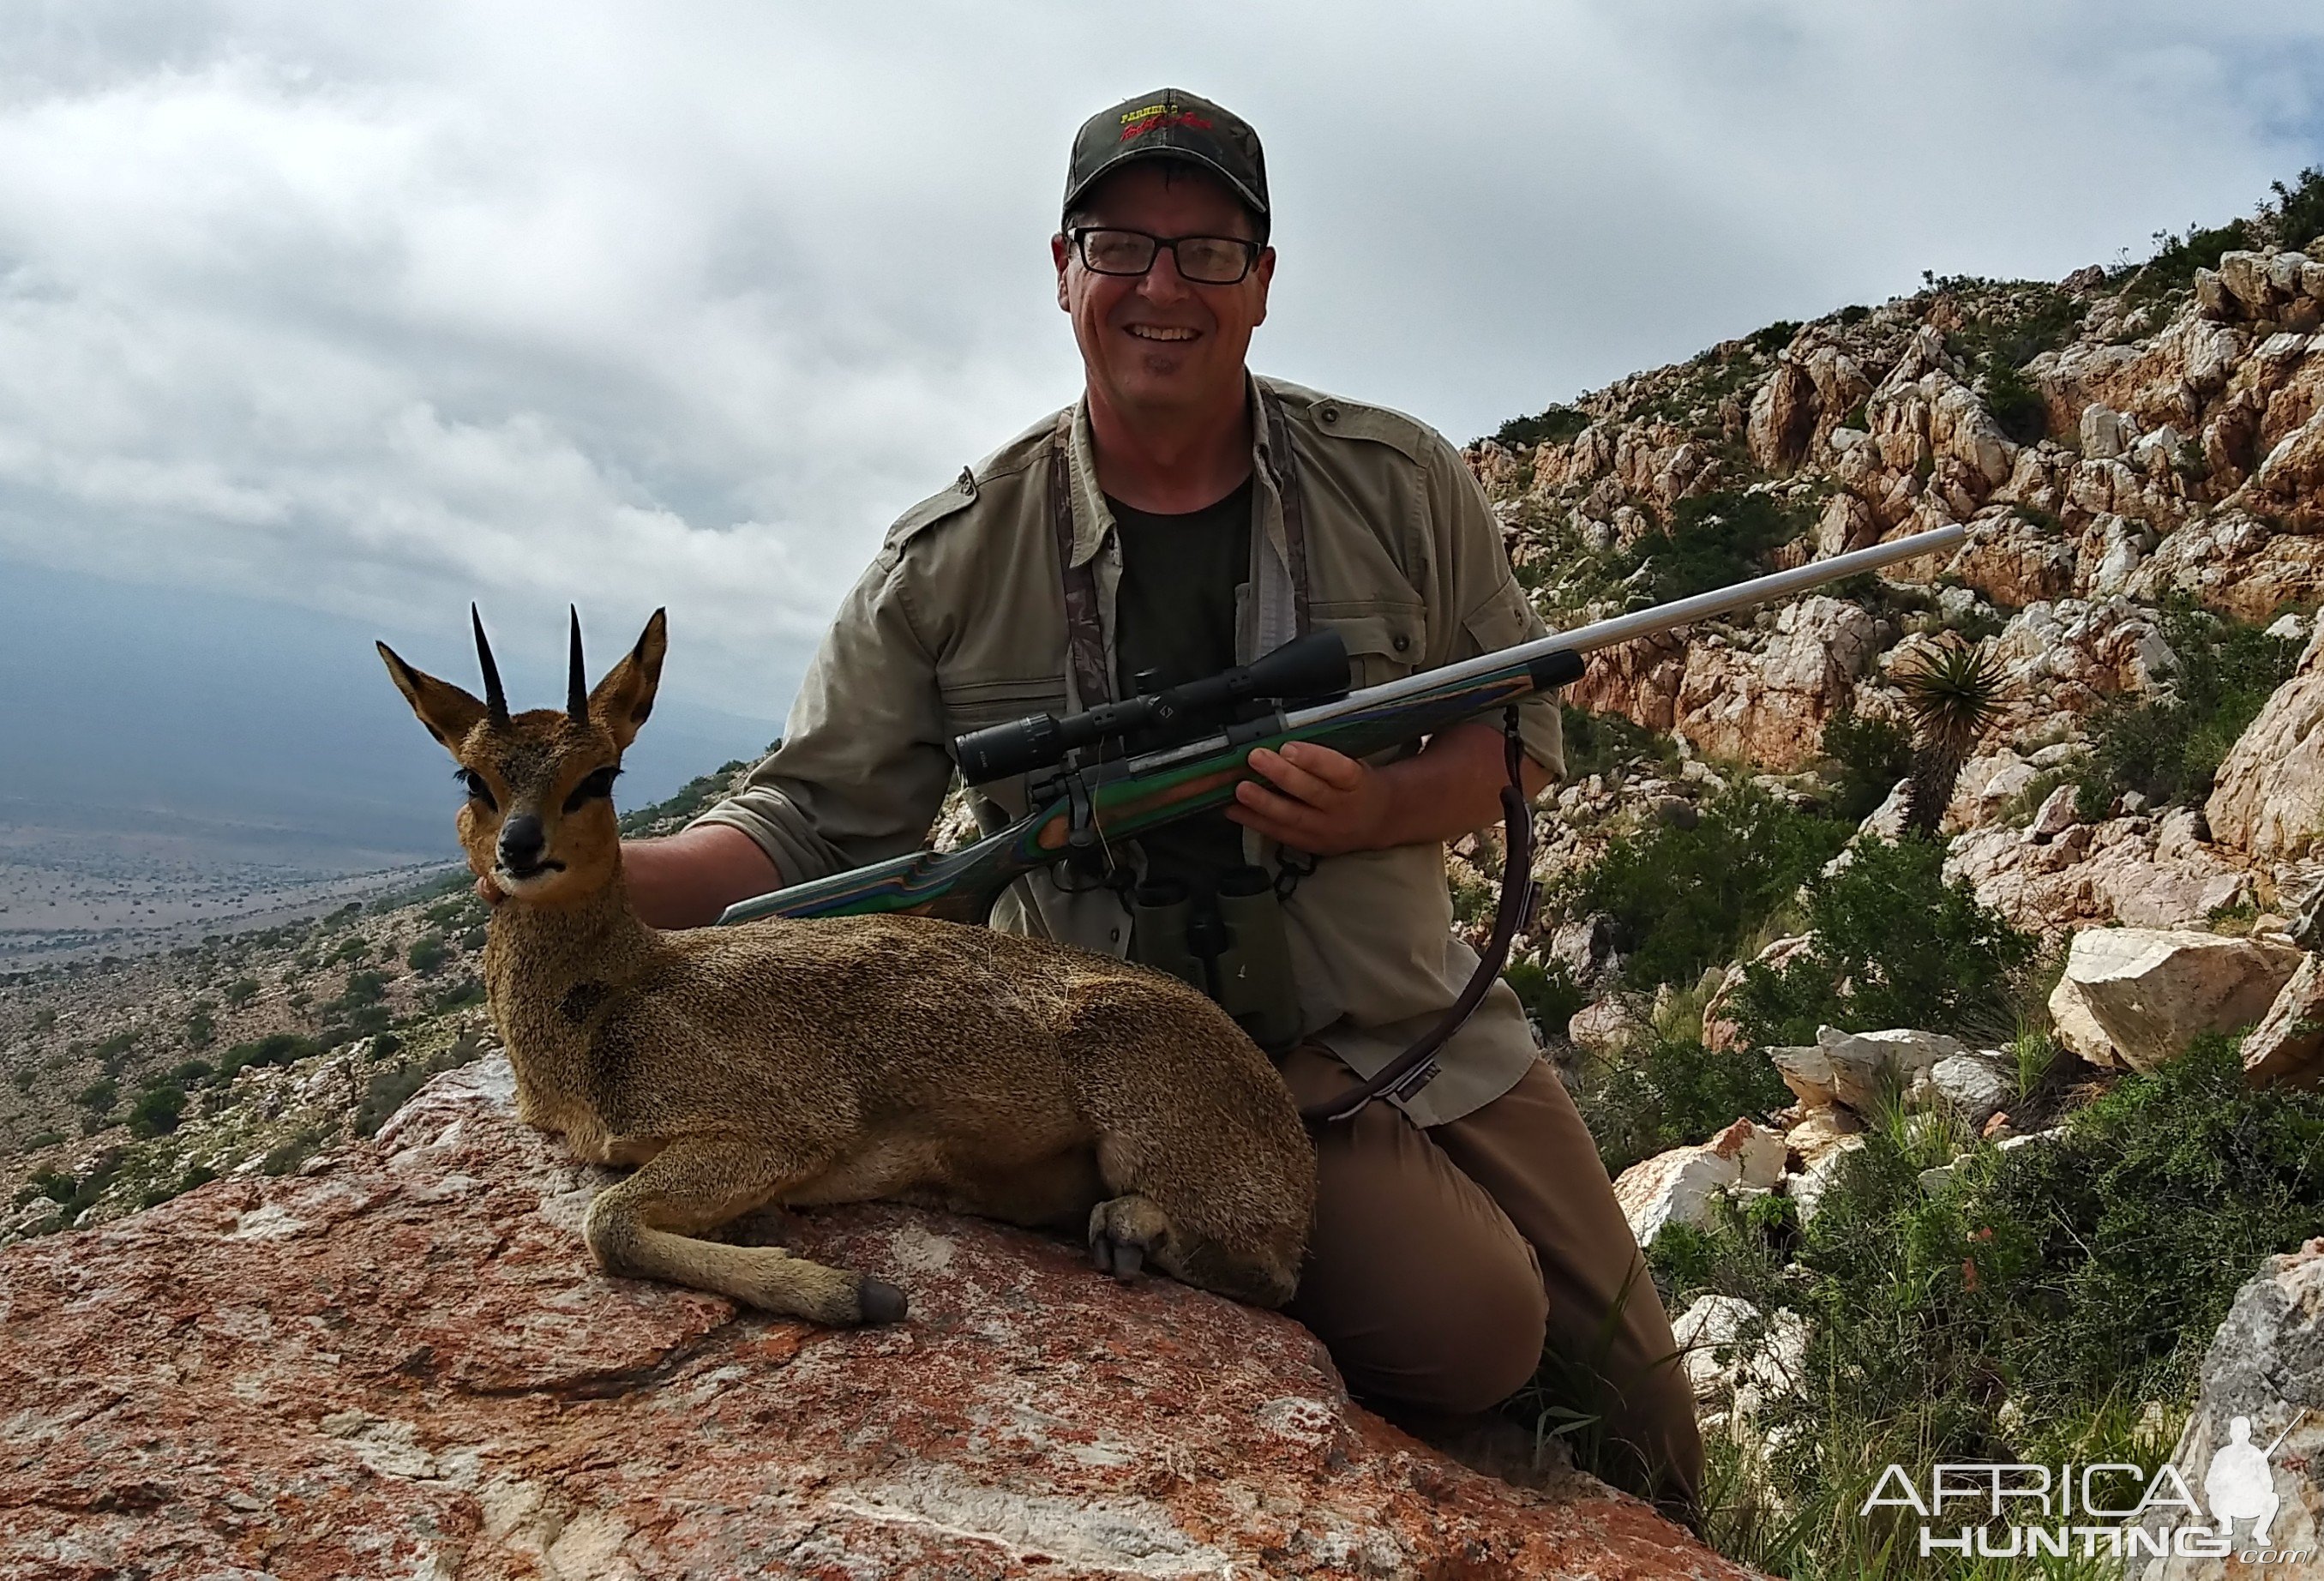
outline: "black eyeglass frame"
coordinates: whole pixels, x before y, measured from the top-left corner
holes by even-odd
[[[1066,233],[1075,255],[1090,272],[1113,278],[1136,278],[1149,272],[1164,246],[1168,246],[1180,276],[1194,284],[1231,285],[1246,279],[1268,244],[1241,237],[1204,234],[1168,237],[1120,226],[1085,226],[1074,227]],[[1179,248],[1182,244],[1194,241],[1230,244],[1243,250],[1243,267],[1234,277],[1222,280],[1206,279],[1187,272]],[[1101,269],[1089,257],[1086,238],[1099,233],[1137,236],[1151,244],[1152,248],[1143,264],[1136,270]]]

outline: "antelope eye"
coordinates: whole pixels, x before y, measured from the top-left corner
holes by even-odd
[[[579,782],[565,801],[563,810],[567,813],[573,812],[591,800],[610,798],[613,781],[621,772],[618,766],[609,765],[589,774]]]
[[[485,780],[475,771],[463,768],[456,772],[456,779],[462,784],[470,800],[482,803],[487,809],[497,810],[497,803]]]

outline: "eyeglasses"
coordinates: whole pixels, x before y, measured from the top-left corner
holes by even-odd
[[[1140,276],[1150,269],[1163,245],[1171,247],[1178,273],[1188,282],[1208,284],[1231,284],[1245,279],[1263,245],[1242,238],[1209,236],[1163,237],[1135,230],[1109,227],[1078,227],[1069,234],[1082,261],[1093,273],[1119,276]]]

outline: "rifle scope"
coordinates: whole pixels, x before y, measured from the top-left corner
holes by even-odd
[[[1044,713],[963,735],[954,740],[954,750],[964,779],[974,785],[1055,765],[1069,752],[1136,732],[1153,730],[1170,742],[1203,730],[1252,699],[1321,699],[1347,692],[1351,670],[1343,640],[1336,630],[1317,630],[1271,651],[1252,662],[1153,693],[1107,703],[1064,717]]]

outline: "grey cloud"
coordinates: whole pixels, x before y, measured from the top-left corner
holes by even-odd
[[[617,626],[667,601],[678,623],[672,689],[741,711],[775,711],[829,610],[894,514],[1073,392],[1077,374],[1044,251],[1071,128],[1109,97],[1176,80],[1243,109],[1268,137],[1284,264],[1257,359],[1268,369],[1414,411],[1457,437],[1763,322],[1910,289],[1923,269],[2054,276],[2170,227],[2237,211],[2316,154],[2322,18],[2282,3],[2200,16],[2161,4],[1888,6],[1793,1],[1754,5],[864,7],[420,5],[377,10],[275,5],[16,6],[0,23],[0,557],[134,579],[218,587],[415,628],[444,624],[473,596],[546,652],[568,597]]]

